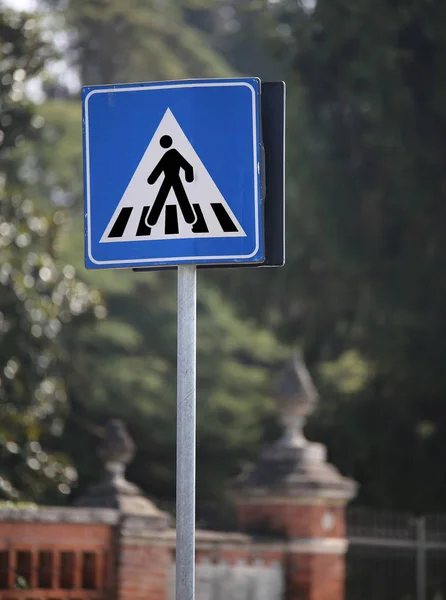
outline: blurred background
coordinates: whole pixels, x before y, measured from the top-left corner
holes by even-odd
[[[127,475],[164,509],[174,509],[175,477],[176,280],[175,273],[87,272],[83,266],[83,211],[80,86],[86,84],[247,75],[287,82],[287,261],[284,269],[223,270],[199,273],[198,366],[198,524],[216,529],[230,527],[234,516],[227,495],[228,483],[258,457],[260,449],[281,434],[273,402],[277,375],[295,347],[300,348],[321,396],[305,430],[308,438],[327,444],[329,461],[361,484],[355,503],[370,508],[408,511],[412,513],[446,512],[446,251],[446,83],[446,4],[439,0],[128,0],[2,0],[0,6],[0,496],[5,500],[62,505],[75,500],[99,476],[102,468],[97,453],[108,418],[123,418],[139,449]]]

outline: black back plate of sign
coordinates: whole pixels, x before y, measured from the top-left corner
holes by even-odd
[[[262,136],[265,153],[265,180],[266,192],[264,204],[264,224],[265,260],[261,266],[270,266],[274,267],[283,266],[285,262],[285,104],[285,82],[266,82],[262,84],[261,103],[262,125]]]
[[[285,127],[286,87],[284,82],[261,82],[261,114],[262,140],[264,151],[262,182],[265,186],[264,211],[264,241],[265,259],[262,263],[250,264],[235,264],[197,265],[197,269],[275,267],[283,266],[285,262]],[[170,266],[162,267],[152,267],[134,268],[133,271],[137,272],[173,270],[177,266]]]

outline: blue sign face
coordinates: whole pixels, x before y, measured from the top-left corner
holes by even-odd
[[[248,79],[201,80],[88,87],[83,90],[86,268],[146,267],[190,263],[194,264],[257,263],[263,261],[263,229],[260,190],[260,117],[259,110],[260,80]]]

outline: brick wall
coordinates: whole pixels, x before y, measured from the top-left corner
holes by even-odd
[[[119,560],[119,575],[118,600],[168,600],[168,580],[171,561],[171,555],[168,548],[139,545],[130,545],[124,544],[121,548]]]
[[[289,541],[283,561],[286,580],[285,600],[344,600],[345,560],[346,545],[345,538],[345,511],[344,504],[320,497],[298,498],[289,497],[277,498],[273,497],[265,498],[252,496],[247,498],[239,497],[237,508],[240,528],[244,531],[262,533],[262,529],[283,537]]]
[[[287,570],[286,595],[286,600],[339,600],[344,598],[344,582],[345,574],[344,557],[340,555],[319,554],[307,555],[301,554],[298,556],[290,556],[289,567]]]
[[[336,537],[345,538],[344,507],[329,504],[317,505],[289,502],[246,503],[240,503],[238,507],[238,520],[241,531],[261,531],[264,526],[266,534],[269,530],[288,538],[300,537],[305,538]],[[329,527],[325,526],[327,516],[333,525]]]
[[[74,591],[78,600],[107,600],[113,592],[113,585],[111,564],[113,560],[113,543],[112,516],[105,511],[100,517],[106,522],[97,522],[99,515],[64,509],[44,509],[37,511],[20,511],[3,514],[3,520],[0,520],[0,600],[19,600],[27,593],[19,590],[24,589],[33,590],[33,600],[45,600],[51,598],[63,597]],[[39,594],[34,594],[34,590],[39,590]]]
[[[57,600],[69,597],[78,600],[171,600],[173,596],[172,580],[175,556],[175,530],[167,527],[158,527],[152,519],[131,518],[123,519],[118,510],[86,509],[42,509],[32,511],[17,511],[13,514],[6,514],[0,509],[0,600]],[[230,590],[228,598],[234,596],[234,585],[253,585],[252,599],[283,600],[342,600],[344,576],[343,536],[344,528],[342,507],[279,502],[273,501],[269,507],[265,504],[241,506],[241,523],[246,528],[267,516],[284,532],[281,538],[253,537],[245,533],[222,533],[197,531],[196,542],[198,572],[202,585],[209,585],[210,593],[201,597],[213,600],[211,578]],[[17,590],[21,576],[30,590],[26,591]],[[284,590],[281,581],[285,581]]]

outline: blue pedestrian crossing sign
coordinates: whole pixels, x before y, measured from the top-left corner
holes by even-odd
[[[184,264],[209,264],[260,263],[264,260],[261,184],[260,80],[253,78],[242,78],[88,87],[83,89],[86,267],[92,269],[154,267]]]

